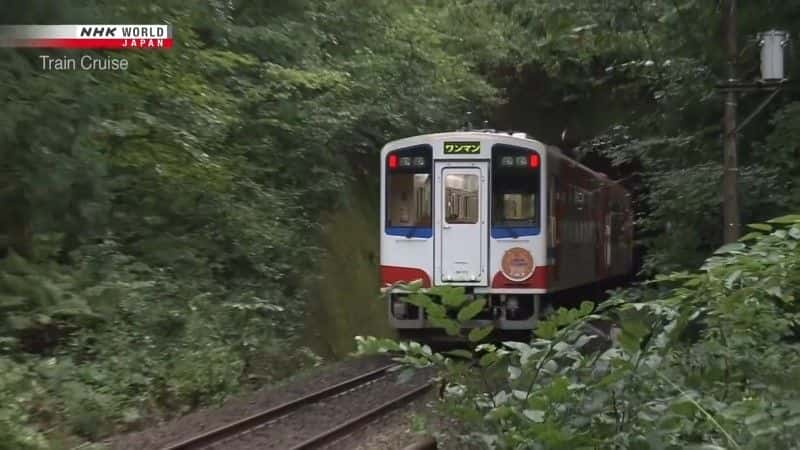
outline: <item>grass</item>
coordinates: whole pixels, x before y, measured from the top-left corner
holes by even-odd
[[[328,215],[324,221],[325,227],[322,243],[326,253],[320,262],[320,278],[314,289],[314,297],[310,300],[305,329],[307,345],[323,357],[342,357],[355,349],[353,338],[357,335],[368,335],[388,337],[393,335],[388,323],[385,303],[379,299],[379,254],[377,205],[367,189],[362,189],[358,192],[348,192],[344,194],[351,200],[350,206]]]

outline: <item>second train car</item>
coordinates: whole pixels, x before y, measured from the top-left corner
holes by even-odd
[[[491,131],[466,131],[423,135],[389,142],[381,150],[380,282],[385,286],[420,280],[423,288],[438,286],[463,286],[469,296],[483,295],[488,299],[485,310],[465,325],[471,327],[493,324],[497,330],[530,330],[553,294],[627,275],[633,270],[633,229],[630,196],[619,184],[566,156],[557,148],[529,138],[524,133],[502,133]],[[388,312],[391,325],[402,332],[429,330],[433,328],[421,310],[403,301],[404,292],[396,289],[389,293]]]

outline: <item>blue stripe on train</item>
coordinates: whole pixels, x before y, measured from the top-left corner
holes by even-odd
[[[413,238],[431,238],[433,234],[432,228],[414,227],[386,227],[386,234],[395,236],[399,236]]]
[[[540,235],[540,227],[493,227],[491,230],[491,237],[496,239],[501,238],[509,238]],[[432,228],[412,227],[386,227],[386,234],[396,236],[416,238],[431,238],[433,234]]]
[[[492,227],[491,232],[491,237],[496,239],[501,238],[510,238],[528,236],[534,236],[540,234],[540,227]]]

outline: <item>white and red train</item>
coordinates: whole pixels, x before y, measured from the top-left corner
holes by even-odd
[[[389,142],[381,151],[380,273],[382,286],[421,280],[423,288],[435,286],[464,286],[468,295],[482,295],[488,297],[487,308],[466,326],[481,326],[491,323],[499,330],[531,330],[548,299],[557,293],[630,274],[633,268],[633,232],[630,196],[619,184],[567,157],[559,149],[528,138],[525,134],[488,131],[466,131],[423,135]],[[390,322],[397,330],[423,330],[432,328],[418,308],[402,301],[403,291],[390,292],[388,309]]]

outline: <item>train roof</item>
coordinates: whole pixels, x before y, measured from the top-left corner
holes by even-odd
[[[413,136],[399,139],[391,141],[385,144],[382,150],[382,157],[387,151],[408,146],[418,145],[431,140],[462,139],[470,137],[492,137],[511,145],[515,143],[523,143],[529,146],[533,143],[533,146],[543,148],[549,153],[559,158],[565,159],[569,161],[577,167],[597,177],[611,181],[606,174],[594,170],[584,165],[563,153],[560,148],[550,145],[529,137],[526,133],[509,131],[505,132],[493,130],[472,130],[468,131],[457,131],[433,133]]]
[[[384,149],[391,147],[393,148],[402,147],[406,145],[416,145],[421,141],[438,140],[442,140],[450,138],[461,139],[472,136],[477,137],[484,136],[482,137],[490,136],[496,138],[502,138],[502,140],[517,141],[525,142],[529,145],[533,143],[538,146],[547,147],[543,142],[527,137],[526,133],[508,132],[499,132],[492,130],[473,130],[469,131],[457,131],[433,133],[413,136],[399,139],[388,142],[384,147]]]

